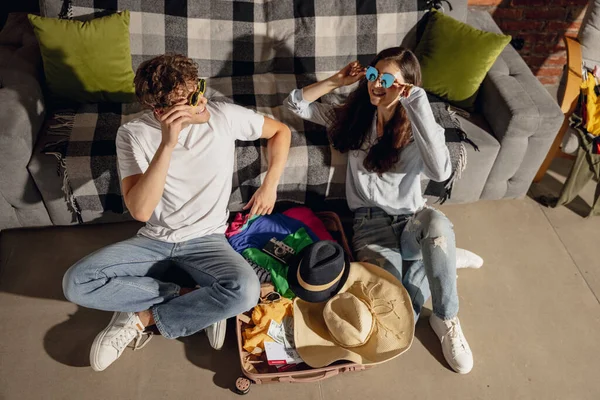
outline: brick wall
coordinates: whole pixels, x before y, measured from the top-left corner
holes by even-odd
[[[553,85],[558,83],[567,60],[563,35],[577,36],[588,0],[469,0],[470,6],[488,10],[502,30],[513,37],[513,42],[517,48],[521,38],[523,47],[518,50],[533,72],[543,84]]]

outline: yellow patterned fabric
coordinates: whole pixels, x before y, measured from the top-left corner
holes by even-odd
[[[267,333],[272,319],[278,323],[282,323],[285,316],[293,316],[293,305],[292,301],[286,298],[282,298],[274,302],[258,304],[253,310],[252,315],[252,321],[255,326],[246,329],[243,333],[244,343],[243,348],[250,353],[255,353],[257,348],[264,350],[264,342],[274,341]]]

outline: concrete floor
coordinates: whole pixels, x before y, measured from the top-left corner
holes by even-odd
[[[414,345],[406,354],[388,363],[361,373],[350,373],[317,383],[256,385],[248,395],[248,399],[398,399],[600,399],[600,340],[600,261],[597,242],[600,235],[600,219],[582,219],[594,193],[592,184],[569,208],[545,209],[531,199],[488,202],[442,207],[454,224],[459,246],[475,251],[486,260],[482,270],[460,270],[459,275],[461,321],[475,356],[475,368],[469,375],[461,376],[450,371],[443,358],[437,339],[424,318],[419,321]],[[110,314],[81,308],[65,301],[61,292],[61,275],[74,261],[100,247],[128,237],[136,231],[138,223],[9,231],[0,236],[0,399],[147,399],[236,398],[230,389],[240,372],[233,330],[229,329],[226,347],[222,352],[212,351],[202,333],[175,342],[157,336],[145,349],[135,352],[128,350],[113,366],[101,373],[92,372],[88,360],[89,348],[94,337],[110,319]],[[557,194],[569,166],[568,161],[558,160],[542,183],[532,188],[531,195]]]

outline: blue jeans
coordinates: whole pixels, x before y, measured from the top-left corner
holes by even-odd
[[[360,208],[355,211],[353,244],[358,261],[368,262],[380,266],[398,278],[406,288],[411,298],[416,322],[424,304],[431,294],[433,305],[433,313],[443,319],[450,319],[458,314],[459,304],[456,279],[456,249],[453,225],[441,212],[431,208],[425,208],[412,215],[391,216],[378,208]]]
[[[103,248],[77,262],[66,273],[63,279],[63,292],[69,301],[85,307],[107,311],[136,312],[151,310],[158,329],[164,337],[169,338],[192,335],[218,321],[231,317],[248,310],[257,304],[260,293],[260,284],[255,273],[243,257],[233,250],[224,235],[214,234],[179,243],[169,243],[138,236]],[[200,288],[184,295],[179,295],[180,288],[177,284],[160,280],[174,265],[187,273]]]

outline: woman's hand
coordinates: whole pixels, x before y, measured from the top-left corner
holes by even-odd
[[[408,98],[412,92],[414,87],[414,85],[406,83],[404,83],[394,82],[394,85],[399,88],[399,98]]]
[[[365,76],[366,70],[364,67],[362,67],[358,61],[354,61],[349,64],[342,69],[331,77],[330,80],[335,83],[337,87],[347,86],[353,84],[361,79]]]
[[[303,97],[305,101],[312,102],[340,87],[353,84],[365,76],[366,72],[366,69],[360,65],[359,61],[354,61],[329,78],[312,84],[303,88],[302,91]]]

